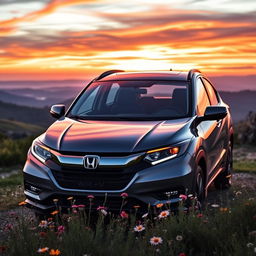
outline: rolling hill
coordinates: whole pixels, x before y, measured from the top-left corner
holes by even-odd
[[[0,119],[4,119],[13,121],[17,121],[25,123],[30,124],[36,125],[42,127],[47,127],[55,120],[50,116],[49,109],[47,108],[38,108],[23,106],[21,106],[9,103],[0,102]]]

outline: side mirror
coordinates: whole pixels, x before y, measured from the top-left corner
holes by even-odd
[[[205,111],[204,115],[202,116],[198,116],[195,120],[195,124],[196,126],[203,121],[219,120],[225,118],[227,114],[227,108],[223,106],[208,106]]]
[[[203,118],[202,116],[203,120],[201,121],[208,120],[219,120],[225,118],[227,114],[227,108],[223,106],[208,106],[205,111]]]
[[[65,113],[65,105],[61,104],[57,104],[59,105],[53,105],[50,110],[50,113],[53,117],[58,119],[58,118],[62,117]]]

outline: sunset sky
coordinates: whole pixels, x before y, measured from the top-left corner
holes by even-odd
[[[81,79],[85,79],[108,69],[143,70],[158,70],[198,68],[211,75],[256,75],[256,0],[181,0],[177,1],[165,0],[129,0],[125,1],[103,0],[0,0],[0,80]]]

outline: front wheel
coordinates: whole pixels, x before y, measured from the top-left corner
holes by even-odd
[[[226,161],[224,165],[225,165],[225,169],[217,176],[214,182],[215,187],[218,189],[226,189],[230,187],[231,185],[231,181],[233,165],[233,156],[231,140],[229,143],[227,155]]]
[[[196,173],[194,189],[194,192],[198,199],[198,201],[202,203],[205,198],[206,194],[205,187],[205,183],[204,174],[203,170],[201,166],[197,166]]]

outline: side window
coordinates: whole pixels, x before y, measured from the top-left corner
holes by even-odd
[[[219,103],[218,98],[215,91],[210,83],[211,82],[209,82],[205,79],[203,77],[203,82],[206,87],[208,94],[210,99],[211,105],[217,105]]]
[[[202,79],[198,79],[196,83],[197,93],[197,115],[201,116],[204,115],[205,110],[207,106],[210,106],[210,102],[206,91],[204,86],[201,80]]]
[[[119,84],[115,83],[113,84],[112,85],[109,91],[106,102],[107,105],[112,105],[115,100],[116,94],[117,96],[117,91],[118,91],[120,87]]]

